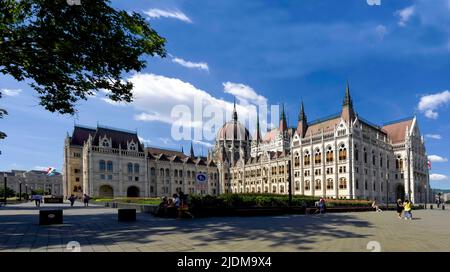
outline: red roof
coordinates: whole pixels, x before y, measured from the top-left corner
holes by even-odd
[[[406,137],[406,128],[411,129],[412,123],[413,123],[413,119],[410,119],[406,120],[390,124],[383,127],[383,131],[384,129],[387,133],[393,144],[397,143],[404,142]]]

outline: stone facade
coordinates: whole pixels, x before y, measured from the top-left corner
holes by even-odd
[[[288,194],[289,180],[292,180],[291,189],[293,194],[335,198],[376,200],[382,202],[393,202],[399,198],[409,198],[414,202],[429,202],[431,194],[424,139],[421,135],[416,116],[381,126],[374,125],[360,117],[354,110],[349,88],[347,84],[343,106],[339,114],[308,123],[303,103],[300,110],[297,128],[287,128],[283,109],[279,128],[270,131],[260,138],[259,126],[257,126],[256,139],[251,142],[251,156],[241,156],[235,164],[225,161],[231,165],[231,191],[238,193],[267,193]]]
[[[63,175],[64,195],[68,196],[72,194],[79,196],[85,194],[102,197],[147,197],[168,196],[178,192],[208,194],[218,194],[219,178],[216,165],[205,158],[195,157],[192,150],[190,157],[180,152],[165,149],[145,148],[139,140],[137,133],[104,127],[91,128],[79,126],[75,126],[72,136],[67,136],[65,142]],[[201,186],[197,185],[196,176],[201,173],[205,174],[208,178],[207,183]]]
[[[0,176],[3,177],[6,173],[7,179],[7,186],[19,194],[21,186],[22,193],[26,193],[31,194],[32,190],[43,190],[48,193],[55,196],[59,196],[63,195],[62,175],[59,173],[54,174],[56,175],[48,176],[46,171],[30,170],[32,171],[20,170],[12,170],[9,172],[0,172]],[[3,187],[3,178],[0,186]]]

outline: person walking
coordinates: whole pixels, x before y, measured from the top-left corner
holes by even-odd
[[[326,206],[325,201],[322,197],[319,201],[319,213],[321,214],[325,214],[326,210]]]
[[[406,200],[403,204],[405,216],[405,220],[412,220],[412,203],[408,200]]]
[[[76,199],[78,198],[76,196],[72,194],[68,199],[70,202],[71,207],[73,207]]]
[[[376,202],[376,200],[374,200],[372,204],[372,208],[374,208],[376,212],[382,212],[382,211],[379,207]]]
[[[85,208],[86,207],[90,206],[89,205],[89,202],[90,198],[87,194],[84,194],[83,200]]]
[[[404,208],[402,202],[401,198],[400,200],[399,198],[396,203],[396,208],[399,220],[400,219],[402,219],[402,215]]]

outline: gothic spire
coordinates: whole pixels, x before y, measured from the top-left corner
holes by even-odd
[[[303,121],[303,120],[307,121],[307,120],[304,109],[304,104],[302,99],[300,112],[299,116],[298,121]]]
[[[194,149],[193,148],[193,144],[191,140],[190,154],[190,157],[193,158],[195,158]]]
[[[349,84],[347,80],[346,89],[345,96],[343,104],[345,106],[352,106],[352,100],[351,98]]]
[[[238,117],[236,107],[236,98],[234,98],[234,107],[232,116],[232,120],[236,122],[238,119]]]
[[[284,103],[282,106],[282,111],[280,120],[280,124],[279,127],[280,131],[284,132],[287,128],[286,116],[285,114]]]

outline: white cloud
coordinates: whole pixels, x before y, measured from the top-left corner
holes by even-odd
[[[383,40],[385,36],[388,32],[387,28],[383,25],[378,25],[375,29],[376,34],[377,32],[378,38],[381,42]]]
[[[227,93],[231,94],[237,97],[241,103],[245,104],[249,104],[251,101],[255,103],[253,104],[259,105],[268,103],[266,98],[262,96],[257,94],[254,89],[246,85],[238,83],[226,82],[224,83],[223,84],[224,88],[224,92]]]
[[[8,96],[12,96],[10,97],[21,95],[19,94],[23,91],[20,89],[1,89],[0,92],[5,95]]]
[[[431,162],[448,162],[448,159],[437,155],[429,155],[428,158]]]
[[[193,143],[205,146],[205,147],[210,148],[214,147],[214,145],[210,143],[202,141],[196,140],[194,140]]]
[[[168,18],[172,18],[180,20],[188,23],[192,23],[192,21],[187,15],[180,11],[172,10],[152,9],[148,9],[150,10],[144,11],[144,15],[145,14],[151,18],[162,18],[160,17]]]
[[[183,59],[175,57],[172,60],[172,62],[179,64],[182,66],[189,68],[194,69],[204,70],[209,72],[209,67],[207,63],[203,62],[195,63],[196,62],[187,61]]]
[[[418,107],[419,110],[424,113],[427,118],[433,119],[437,119],[439,115],[437,111],[438,108],[444,106],[450,102],[450,91],[447,90],[440,93],[429,95],[422,96],[419,102]]]
[[[428,138],[432,139],[441,140],[442,138],[442,136],[438,134],[426,134],[425,137]]]
[[[120,102],[114,101],[108,98],[104,97],[103,97],[100,99],[107,103],[115,106],[125,106],[128,105],[124,102]]]
[[[407,23],[414,14],[415,12],[415,7],[413,6],[409,6],[409,7],[399,10],[394,14],[398,16],[399,16],[399,20],[398,25],[403,27],[406,26]]]
[[[441,181],[448,180],[448,177],[446,175],[438,174],[431,174],[430,176],[430,180],[433,181]]]
[[[172,140],[168,138],[165,138],[161,137],[157,139],[166,145],[168,145],[172,143]]]

